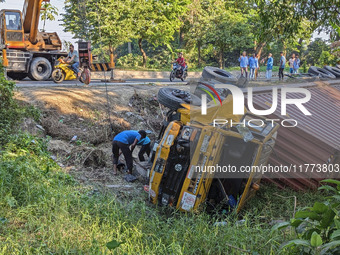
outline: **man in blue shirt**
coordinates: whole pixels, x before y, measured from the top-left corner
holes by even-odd
[[[254,52],[251,57],[249,59],[250,77],[249,75],[250,79],[254,79],[255,77],[255,71],[258,65],[258,59],[257,61],[256,56]]]
[[[132,152],[139,141],[140,141],[146,137],[146,132],[143,130],[138,131],[132,130],[125,130],[116,135],[113,140],[112,150],[113,154],[113,159],[114,175],[118,174],[117,173],[117,168],[118,160],[120,155],[119,150],[121,150],[124,156],[128,170],[128,174],[132,174],[133,164]],[[131,144],[131,148],[130,150],[130,146]]]
[[[151,150],[151,145],[150,147],[151,142],[149,137],[146,136],[146,134],[145,134],[145,138],[140,140],[137,144],[137,145],[141,145],[141,148],[138,155],[139,159],[140,162],[145,161],[144,154],[146,154],[148,158],[149,157]]]
[[[283,80],[284,76],[283,72],[285,67],[286,62],[286,58],[284,57],[283,52],[280,52],[280,56],[281,56],[280,60],[279,69],[279,80],[283,79],[281,80]]]
[[[241,55],[239,59],[241,71],[241,75],[242,77],[245,72],[245,76],[247,79],[247,68],[249,63],[248,62],[248,57],[246,55],[246,51],[244,51],[242,55]]]
[[[293,65],[295,75],[296,74],[298,73],[298,70],[300,66],[300,62],[299,55],[296,55]]]
[[[273,62],[272,53],[269,53],[269,54],[268,58],[267,63],[266,78],[269,80],[270,80],[272,76]]]

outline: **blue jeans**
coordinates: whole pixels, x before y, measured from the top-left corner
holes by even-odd
[[[294,69],[292,68],[290,68],[290,73],[293,74],[294,73]]]
[[[79,72],[79,71],[78,67],[79,69],[79,62],[75,62],[75,63],[71,65],[71,67],[76,73],[77,76]]]
[[[254,79],[255,77],[255,68],[250,68],[250,79]]]
[[[272,77],[272,69],[267,69],[266,72],[266,77],[267,79],[271,79]]]

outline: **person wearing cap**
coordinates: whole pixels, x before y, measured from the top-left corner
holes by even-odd
[[[132,174],[133,164],[133,162],[132,153],[138,142],[139,142],[146,137],[146,132],[143,130],[138,131],[134,130],[126,130],[121,132],[114,137],[112,146],[113,158],[113,167],[114,175],[118,174],[117,173],[117,169],[118,161],[120,155],[119,150],[123,153],[128,171],[128,174]]]

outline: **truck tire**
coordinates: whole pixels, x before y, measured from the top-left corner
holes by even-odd
[[[42,57],[38,57],[33,59],[30,65],[30,71],[28,75],[30,79],[38,81],[44,81],[50,78],[52,72],[52,68],[51,64],[46,58]]]
[[[326,70],[325,69],[313,66],[311,66],[308,71],[308,73],[314,74],[323,77],[321,78],[334,79],[336,78],[333,74]]]
[[[329,72],[336,76],[336,78],[340,78],[340,69],[329,66],[325,66],[324,69]]]
[[[236,84],[238,80],[230,73],[222,69],[221,69],[214,67],[209,66],[205,67],[202,73],[202,78],[206,80],[215,80],[222,83],[227,84]]]
[[[7,72],[7,76],[14,80],[22,80],[26,78],[27,77],[27,73],[21,73],[11,72]]]
[[[166,87],[168,88],[161,88],[159,91],[157,96],[159,103],[167,107],[172,110],[177,110],[178,108],[182,108],[181,104],[185,103],[186,104],[191,104],[195,105],[200,106],[201,102],[200,98],[188,92],[182,90]]]

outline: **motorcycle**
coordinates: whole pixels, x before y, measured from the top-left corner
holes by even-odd
[[[78,78],[78,74],[72,69],[70,64],[65,62],[63,58],[62,57],[58,59],[59,63],[54,67],[54,71],[52,73],[52,78],[55,83],[60,83],[64,81],[65,80],[75,80]],[[86,66],[82,69],[81,70],[81,74],[79,78],[79,81],[87,85],[91,82],[90,70]]]
[[[170,75],[170,80],[171,82],[174,81],[175,78],[181,79],[183,81],[186,79],[187,75],[187,70],[185,70],[183,76],[182,73],[183,73],[182,68],[178,63],[173,63],[173,68]]]

